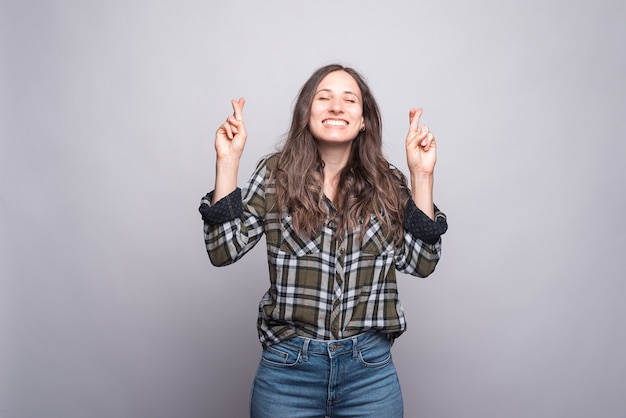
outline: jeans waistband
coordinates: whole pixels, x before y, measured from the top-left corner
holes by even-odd
[[[390,343],[384,334],[377,332],[367,332],[355,336],[339,340],[319,340],[306,337],[298,336],[291,338],[280,343],[301,350],[303,356],[305,360],[309,354],[322,354],[330,357],[334,357],[343,353],[352,352],[353,357],[358,356],[358,350],[371,344],[382,343]]]

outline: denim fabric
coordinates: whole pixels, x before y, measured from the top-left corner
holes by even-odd
[[[399,418],[403,417],[403,403],[400,385],[390,351],[391,344],[383,335],[376,333],[366,333],[348,339],[328,341],[297,337],[264,348],[252,389],[250,406],[251,418],[325,418],[356,417]]]

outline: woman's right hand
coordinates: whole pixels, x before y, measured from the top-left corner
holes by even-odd
[[[218,160],[227,161],[239,161],[243,152],[247,136],[242,113],[245,102],[243,97],[238,100],[230,100],[234,111],[227,119],[226,122],[219,127],[216,133],[215,146]]]

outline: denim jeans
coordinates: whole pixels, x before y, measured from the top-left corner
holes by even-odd
[[[297,337],[264,348],[252,388],[250,406],[251,418],[325,418],[354,417],[401,418],[403,414],[403,403],[400,385],[390,351],[391,343],[380,333],[366,333],[348,339],[328,341]]]

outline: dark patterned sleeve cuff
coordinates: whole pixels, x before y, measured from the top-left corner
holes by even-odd
[[[210,225],[218,225],[240,217],[243,212],[243,206],[242,202],[241,189],[239,187],[228,195],[221,199],[213,205],[210,204],[212,200],[214,192],[209,192],[202,200],[198,211],[201,213],[203,221]]]
[[[430,219],[428,216],[417,207],[412,199],[409,199],[405,213],[404,220],[404,229],[427,244],[434,244],[439,240],[440,236],[446,232],[448,227],[447,222],[446,215],[443,213],[435,206],[435,220]]]

